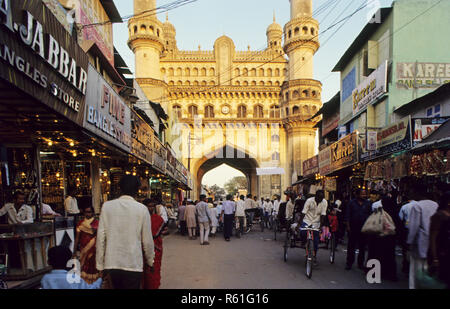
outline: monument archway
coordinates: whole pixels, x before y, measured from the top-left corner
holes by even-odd
[[[204,175],[208,172],[224,164],[225,164],[243,173],[247,179],[247,184],[248,186],[247,191],[254,196],[258,196],[259,194],[258,190],[259,186],[257,174],[256,170],[259,166],[258,162],[247,153],[231,146],[224,146],[223,148],[210,153],[199,159],[196,159],[193,163],[193,173],[196,177],[196,183],[200,185],[195,187],[194,194],[195,199],[199,197],[201,190],[201,184]]]

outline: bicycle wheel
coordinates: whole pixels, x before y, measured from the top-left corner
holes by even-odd
[[[288,230],[286,233],[286,236],[284,244],[284,254],[283,259],[284,257],[284,262],[287,262],[288,256],[288,252],[289,242],[290,236]]]
[[[313,260],[313,251],[312,253],[313,247],[313,243],[312,239],[308,239],[306,250],[307,250],[306,271],[306,275],[310,280],[312,276]]]
[[[264,220],[261,220],[260,223],[261,228],[261,232],[264,232],[264,228],[266,227],[264,227],[265,223]]]
[[[330,241],[330,263],[333,264],[335,260],[335,253],[336,245],[335,236],[333,232]]]

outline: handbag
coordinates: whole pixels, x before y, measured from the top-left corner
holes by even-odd
[[[382,211],[376,211],[374,212],[368,217],[361,230],[362,233],[367,234],[374,234],[378,235],[382,233],[383,231],[383,215]]]

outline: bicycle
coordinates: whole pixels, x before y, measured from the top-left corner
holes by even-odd
[[[335,232],[331,232],[331,236],[329,240],[330,249],[330,253],[329,260],[331,264],[333,264],[335,260],[336,244],[336,234]]]
[[[312,276],[313,261],[314,241],[314,231],[319,232],[321,230],[312,228],[312,226],[310,226],[305,228],[300,228],[300,231],[306,231],[307,233],[306,248],[305,246],[306,256],[305,266],[306,268],[306,275],[310,280]]]

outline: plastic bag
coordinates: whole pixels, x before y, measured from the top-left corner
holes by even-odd
[[[391,216],[385,211],[381,209],[382,216],[383,228],[382,233],[381,231],[380,236],[384,236],[395,235],[396,233],[396,228],[393,220]]]
[[[361,230],[362,233],[369,234],[374,234],[378,235],[382,233],[383,233],[383,222],[382,211],[376,211],[370,215],[364,224]]]

